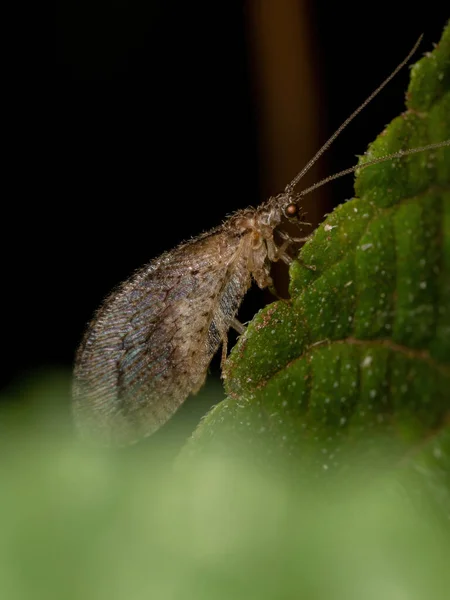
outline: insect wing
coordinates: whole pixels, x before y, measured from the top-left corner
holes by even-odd
[[[224,233],[221,227],[214,232],[198,238],[165,254],[137,272],[106,299],[89,325],[76,357],[73,390],[75,419],[82,430],[105,437],[107,442],[124,443],[149,435],[169,418],[190,393],[195,393],[204,383],[208,366],[220,343],[223,339],[250,283],[245,263],[245,256],[241,256],[242,240]]]

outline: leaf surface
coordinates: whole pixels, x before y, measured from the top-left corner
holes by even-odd
[[[300,251],[299,259],[291,265],[290,301],[275,302],[258,313],[231,353],[224,374],[228,398],[214,408],[201,423],[187,447],[198,450],[224,434],[265,452],[276,447],[326,468],[339,465],[339,452],[357,439],[369,445],[381,437],[400,446],[402,455],[414,456],[414,464],[443,473],[449,483],[450,452],[450,147],[395,159],[356,172],[355,198],[334,210]],[[450,139],[450,23],[439,45],[412,67],[405,112],[393,120],[369,147],[361,162],[401,150]]]

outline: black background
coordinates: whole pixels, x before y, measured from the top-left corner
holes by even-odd
[[[104,296],[134,269],[181,241],[219,224],[230,211],[262,202],[258,164],[258,122],[248,57],[245,1],[208,2],[154,1],[59,0],[56,15],[56,59],[39,50],[47,29],[40,23],[22,56],[25,64],[20,73],[21,99],[17,128],[12,154],[14,191],[6,195],[4,221],[4,325],[1,385],[18,384],[26,375],[47,366],[69,367],[86,323]],[[429,2],[415,8],[410,3],[334,3],[321,0],[309,4],[310,22],[316,51],[314,59],[324,96],[323,132],[328,136],[408,52],[421,32],[425,36],[417,58],[439,40],[448,15],[440,3]],[[406,68],[340,138],[326,156],[327,174],[352,165],[373,138],[402,109],[408,76]],[[333,206],[352,196],[352,177],[332,184]],[[266,302],[264,295],[256,289],[245,303],[244,321]]]

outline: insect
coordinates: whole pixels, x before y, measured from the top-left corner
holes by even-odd
[[[294,187],[347,125],[381,90],[407,62],[420,43],[420,38],[413,49],[384,82],[351,115],[279,195],[270,198],[259,207],[240,210],[228,218],[222,225],[187,242],[155,259],[135,273],[108,296],[94,315],[76,354],[73,389],[73,408],[75,420],[82,432],[97,436],[105,443],[126,444],[150,435],[168,420],[190,394],[195,394],[204,385],[208,367],[218,348],[222,344],[222,360],[226,359],[227,337],[230,326],[242,334],[244,327],[235,319],[238,309],[253,279],[261,289],[271,285],[270,263],[280,260],[291,262],[286,248],[297,240],[278,230],[281,241],[279,245],[275,242],[275,231],[284,218],[298,221],[300,202],[304,195],[333,179],[354,171],[354,167],[333,175],[298,193]],[[450,141],[402,151],[367,162],[361,168],[398,157],[450,144]]]

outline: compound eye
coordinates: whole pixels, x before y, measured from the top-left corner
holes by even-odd
[[[290,203],[285,207],[284,212],[285,216],[290,219],[294,218],[299,215],[298,214],[299,210],[297,204],[293,203]]]

